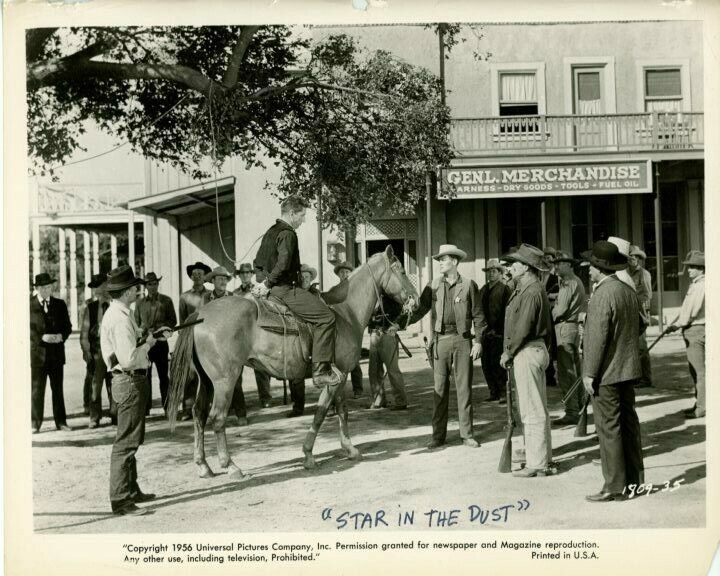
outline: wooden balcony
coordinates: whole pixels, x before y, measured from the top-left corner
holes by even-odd
[[[457,155],[461,157],[488,157],[506,155],[558,154],[623,152],[703,151],[704,146],[703,112],[657,113],[589,115],[551,115],[453,119],[451,127],[451,139]]]

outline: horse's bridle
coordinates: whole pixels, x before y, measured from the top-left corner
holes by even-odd
[[[391,321],[384,309],[382,295],[380,290],[379,283],[376,279],[371,266],[366,261],[362,266],[367,266],[370,272],[378,301],[382,318],[390,322]],[[403,310],[408,309],[408,322],[410,318],[409,302],[414,299],[409,296],[403,304]],[[384,257],[385,263],[385,268],[383,275],[392,269],[392,265],[387,257]]]

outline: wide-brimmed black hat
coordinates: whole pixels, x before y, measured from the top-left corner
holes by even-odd
[[[56,281],[47,273],[40,273],[35,276],[34,282],[34,286],[38,287],[48,285],[53,283]]]
[[[127,265],[123,265],[111,270],[108,274],[106,289],[110,292],[124,290],[138,284],[145,284],[145,281],[141,278],[136,277],[132,268]]]
[[[235,275],[238,275],[242,273],[250,273],[254,272],[252,264],[245,262],[247,263],[242,263],[239,268],[235,270]]]
[[[338,263],[334,268],[334,272],[337,276],[339,274],[340,270],[347,270],[351,272],[355,269],[354,268],[349,262],[345,261]]]
[[[92,275],[91,279],[87,286],[90,288],[97,288],[101,286],[107,279],[107,274],[103,273],[99,273],[101,274],[96,274]]]
[[[186,268],[187,275],[191,278],[193,270],[198,269],[202,270],[203,274],[207,274],[211,272],[211,268],[203,263],[198,261],[194,264],[188,265]]]
[[[147,272],[144,278],[145,283],[154,282],[158,282],[158,283],[162,280],[162,276],[158,277],[155,272]]]
[[[599,240],[594,243],[592,249],[581,253],[581,258],[600,270],[614,272],[627,268],[627,259],[619,250],[617,245],[611,242],[603,240]]]

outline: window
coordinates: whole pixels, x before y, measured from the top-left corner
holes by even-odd
[[[519,134],[522,139],[530,132],[533,137],[537,137],[541,126],[536,117],[545,114],[545,63],[527,63],[515,64],[503,63],[491,65],[491,91],[493,108],[498,116],[502,118],[495,129],[495,136]]]
[[[535,72],[526,72],[516,73],[500,73],[500,83],[499,116],[511,116],[534,115],[538,115],[537,85]]]
[[[678,66],[677,68],[646,68],[644,71],[644,86],[645,112],[680,112],[683,108],[683,99],[681,75],[681,70]]]
[[[500,199],[497,208],[500,221],[501,249],[502,254],[507,253],[511,247],[524,243],[528,243],[539,247],[541,243],[541,216],[540,199],[532,198],[525,198],[521,199]]]
[[[577,259],[583,251],[591,249],[594,243],[599,240],[606,240],[615,233],[613,231],[616,227],[615,216],[615,198],[611,196],[601,196],[583,197],[571,197],[571,229],[573,252]],[[576,272],[588,290],[590,285],[589,276],[589,271],[587,267],[578,267]]]
[[[662,248],[663,262],[663,285],[664,291],[679,291],[679,260],[678,201],[682,183],[672,182],[660,183]],[[651,273],[653,291],[657,291],[657,267],[654,214],[654,200],[653,195],[645,194],[643,198],[643,236],[647,257],[645,268]]]

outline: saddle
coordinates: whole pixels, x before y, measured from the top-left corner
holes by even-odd
[[[306,323],[298,319],[290,310],[287,306],[278,299],[271,296],[268,298],[253,298],[258,310],[257,327],[273,333],[284,335],[300,336],[301,331],[309,332],[309,328]]]

